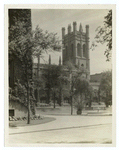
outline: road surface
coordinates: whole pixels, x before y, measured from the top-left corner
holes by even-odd
[[[9,134],[8,141],[10,145],[14,145],[19,144],[17,145],[24,144],[52,144],[56,143],[61,144],[74,143],[93,143],[91,144],[97,143],[101,144],[105,143],[109,143],[109,145],[112,141],[112,116],[76,116],[78,115],[70,116],[52,116],[54,115],[51,116],[56,118],[56,120],[45,124],[41,124],[37,125],[20,127],[14,128],[9,128]]]

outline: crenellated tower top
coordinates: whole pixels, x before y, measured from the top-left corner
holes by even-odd
[[[62,58],[62,64],[65,64],[65,62],[70,61],[75,65],[79,67],[81,66],[85,66],[83,67],[86,68],[90,73],[90,66],[89,49],[89,25],[87,25],[85,26],[86,30],[84,31],[81,23],[80,22],[79,29],[78,31],[77,29],[77,25],[76,21],[74,22],[73,23],[73,30],[71,30],[71,24],[68,25],[68,31],[69,32],[65,33],[65,29],[63,26],[62,31],[62,39],[64,47],[63,49]]]

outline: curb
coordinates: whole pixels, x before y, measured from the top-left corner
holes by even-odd
[[[98,114],[86,113],[87,114],[82,114],[82,116],[112,116],[112,114],[105,114],[107,113],[103,114]]]

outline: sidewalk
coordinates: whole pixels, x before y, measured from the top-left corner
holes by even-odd
[[[13,146],[14,145],[15,147],[17,143],[19,146],[23,144],[61,144],[65,143],[69,144],[90,143],[90,144],[95,143],[99,143],[104,144],[102,143],[107,143],[111,144],[112,140],[112,116],[79,116],[75,115],[73,116],[55,116],[56,120],[45,124],[43,124],[28,126],[14,128],[10,128],[9,131],[9,137],[7,141]]]
[[[112,123],[112,117],[110,116],[81,116],[75,115],[77,116],[53,116],[47,115],[43,117],[54,117],[57,119],[53,121],[45,124],[34,125],[30,126],[26,126],[13,128],[9,128],[9,133],[10,135],[13,134],[27,133],[31,132],[47,130],[59,129],[64,128],[64,129],[67,128],[77,128],[85,126],[101,125],[110,124]],[[92,120],[93,118],[93,122]]]

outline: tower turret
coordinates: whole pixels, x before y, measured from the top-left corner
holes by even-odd
[[[62,39],[64,39],[65,33],[65,28],[63,26],[62,31]]]
[[[71,33],[71,24],[69,24],[68,27],[68,33]]]
[[[87,54],[87,59],[89,59],[89,25],[86,25],[86,42]]]
[[[87,56],[86,55],[87,60],[86,67],[88,69],[89,73],[89,80],[90,78],[90,62],[89,49],[89,25],[86,25],[86,46],[87,52],[86,50]]]
[[[89,35],[89,25],[86,25],[86,36],[88,39]]]
[[[77,32],[77,23],[75,22],[73,22],[73,31],[75,35]]]
[[[79,31],[82,32],[83,32],[82,24],[80,23]]]
[[[62,54],[62,63],[64,66],[65,62],[70,61],[75,65],[80,68],[82,66],[89,71],[88,72],[87,78],[89,79],[90,77],[90,64],[89,47],[89,25],[86,25],[86,32],[83,31],[83,28],[81,23],[80,22],[79,29],[78,31],[77,28],[77,23],[75,22],[73,22],[73,31],[71,31],[71,25],[68,25],[68,34],[65,35],[63,39],[64,43],[62,44],[64,44],[64,48]]]

